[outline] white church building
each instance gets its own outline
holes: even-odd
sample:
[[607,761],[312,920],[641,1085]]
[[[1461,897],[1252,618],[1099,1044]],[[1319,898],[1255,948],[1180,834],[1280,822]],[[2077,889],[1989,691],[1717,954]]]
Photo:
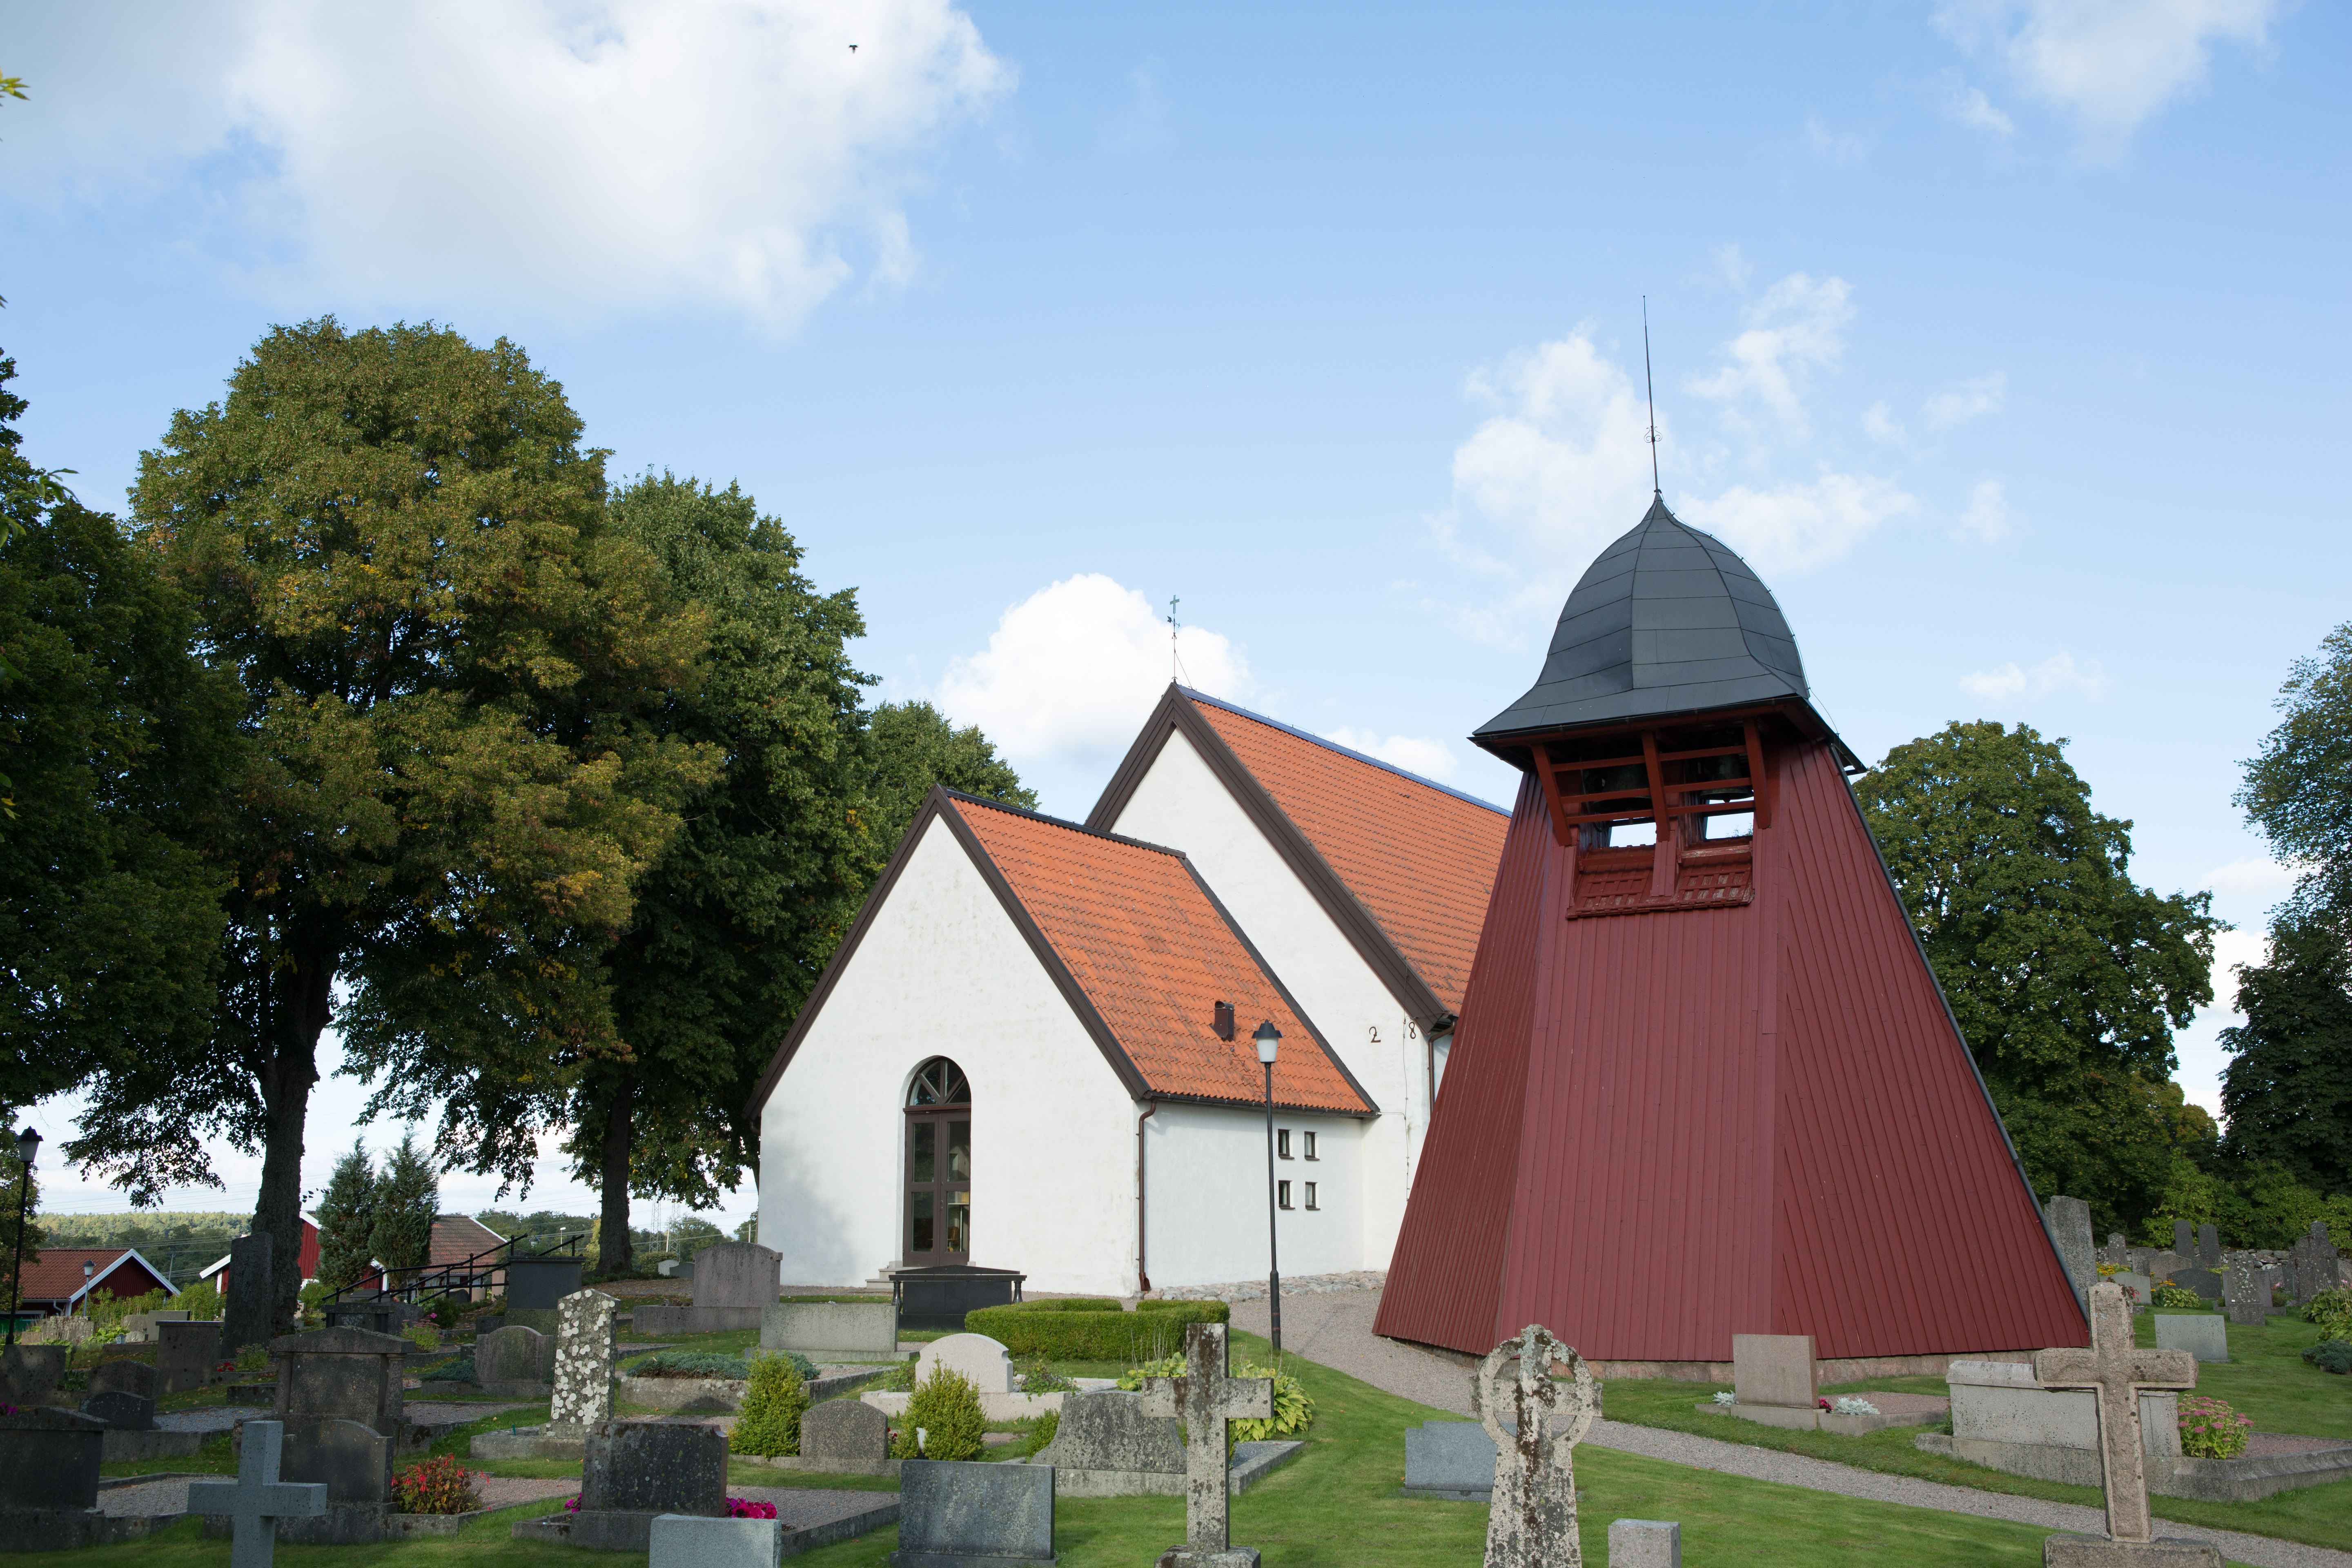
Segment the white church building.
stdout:
[[1083,826],[935,789],[754,1091],[761,1130],[759,1237],[782,1254],[783,1280],[814,1287],[860,1284],[898,1268],[964,1262],[1022,1270],[1031,1290],[1117,1294],[1262,1277],[1266,1268],[1265,1077],[1252,1036],[1263,1021],[1281,1033],[1273,1075],[1280,1262],[1286,1276],[1387,1267],[1502,851],[1507,813],[1385,763],[1181,687],[1171,686]]

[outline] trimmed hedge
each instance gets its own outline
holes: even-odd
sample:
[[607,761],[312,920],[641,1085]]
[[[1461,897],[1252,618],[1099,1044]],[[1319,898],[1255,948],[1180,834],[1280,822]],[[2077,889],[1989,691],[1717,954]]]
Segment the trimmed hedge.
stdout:
[[1040,1300],[975,1310],[965,1316],[965,1330],[995,1339],[1015,1356],[1037,1356],[1062,1361],[1114,1361],[1131,1363],[1181,1352],[1186,1323],[1229,1321],[1230,1309],[1224,1301],[1144,1301],[1134,1313],[1120,1310],[1117,1301]]

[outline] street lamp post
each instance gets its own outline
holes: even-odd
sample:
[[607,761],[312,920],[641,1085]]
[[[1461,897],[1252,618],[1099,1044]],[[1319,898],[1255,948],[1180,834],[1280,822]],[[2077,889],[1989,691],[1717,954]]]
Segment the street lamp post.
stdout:
[[1281,1324],[1276,1223],[1274,1110],[1272,1074],[1281,1034],[1269,1021],[1263,1021],[1253,1036],[1259,1058],[1265,1068],[1266,1120],[1266,1152],[1268,1174],[1269,1244],[1269,1300],[1271,1317],[1271,1342],[1278,1363],[1281,1352]]
[[16,1151],[20,1161],[20,1196],[18,1224],[16,1240],[9,1320],[5,1341],[12,1348],[16,1342],[16,1326],[21,1306],[21,1274],[29,1196],[32,1186],[32,1170],[41,1140],[38,1132],[27,1125],[19,1132]]
[[95,1269],[94,1260],[85,1258],[81,1264],[85,1285],[82,1295],[84,1316],[90,1316],[89,1285]]

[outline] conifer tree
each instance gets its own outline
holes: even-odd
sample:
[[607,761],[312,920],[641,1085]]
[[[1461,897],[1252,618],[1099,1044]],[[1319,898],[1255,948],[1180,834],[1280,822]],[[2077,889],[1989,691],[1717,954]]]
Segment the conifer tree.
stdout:
[[313,1211],[319,1223],[320,1247],[319,1279],[330,1290],[342,1289],[364,1277],[374,1256],[373,1248],[378,1176],[363,1145],[356,1139],[352,1149],[336,1161],[327,1185]]
[[437,1215],[437,1180],[431,1163],[412,1134],[404,1134],[400,1143],[387,1157],[374,1191],[370,1246],[388,1270],[405,1271],[421,1268],[428,1262],[434,1221]]

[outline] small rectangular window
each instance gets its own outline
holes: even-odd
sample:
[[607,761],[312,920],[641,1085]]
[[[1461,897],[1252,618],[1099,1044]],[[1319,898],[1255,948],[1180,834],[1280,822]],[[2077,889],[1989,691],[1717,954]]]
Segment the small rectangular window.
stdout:
[[1304,1207],[1308,1210],[1315,1210],[1318,1208],[1317,1190],[1318,1184],[1310,1182],[1305,1184]]
[[[1317,1152],[1317,1133],[1312,1131],[1307,1131],[1303,1133],[1304,1146],[1303,1153],[1306,1160],[1314,1161],[1318,1158]],[[1313,1207],[1311,1199],[1307,1206]]]
[[1292,1184],[1287,1180],[1277,1182],[1277,1204],[1279,1208],[1286,1210],[1293,1208],[1291,1189]]
[[1289,1129],[1281,1129],[1276,1131],[1276,1149],[1277,1156],[1282,1159],[1292,1159],[1291,1132]]

